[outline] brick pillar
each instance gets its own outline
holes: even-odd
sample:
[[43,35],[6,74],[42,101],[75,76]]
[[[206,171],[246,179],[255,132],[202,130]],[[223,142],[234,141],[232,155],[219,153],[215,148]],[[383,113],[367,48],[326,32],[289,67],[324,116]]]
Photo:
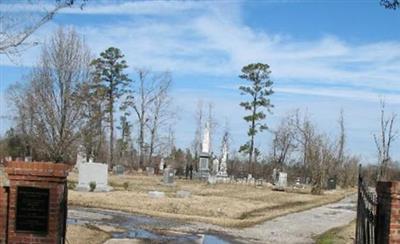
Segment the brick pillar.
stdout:
[[1,183],[0,186],[0,244],[2,244],[6,243],[6,234],[7,219],[7,214],[8,204],[7,206],[8,198],[8,188],[1,186]]
[[[9,181],[8,229],[7,236],[9,244],[42,243],[54,244],[64,243],[65,233],[64,223],[66,214],[66,205],[64,205],[66,186],[66,179],[69,170],[69,166],[62,164],[35,162],[8,162],[5,168]],[[35,216],[39,213],[41,219],[45,219],[44,221],[40,220]],[[17,208],[20,211],[17,216]],[[40,212],[36,212],[39,208]],[[38,230],[38,226],[41,226]]]
[[392,243],[400,243],[400,182],[378,182],[376,190],[378,199],[377,214],[377,225],[376,229],[377,243],[381,244]]

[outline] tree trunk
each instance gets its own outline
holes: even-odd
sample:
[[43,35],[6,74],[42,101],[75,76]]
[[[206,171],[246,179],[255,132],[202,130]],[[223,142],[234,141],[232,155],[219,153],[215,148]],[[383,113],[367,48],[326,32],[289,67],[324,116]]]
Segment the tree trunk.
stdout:
[[113,168],[113,163],[114,143],[114,126],[113,111],[113,107],[114,103],[112,90],[114,89],[113,85],[111,85],[110,90],[110,98],[109,96],[110,102],[110,123],[110,154],[109,167]]
[[254,97],[253,104],[253,115],[251,129],[251,137],[249,151],[249,172],[253,173],[252,168],[252,161],[254,149],[254,139],[255,121],[255,115],[257,111],[256,108],[256,104],[257,98],[256,100],[257,92]]

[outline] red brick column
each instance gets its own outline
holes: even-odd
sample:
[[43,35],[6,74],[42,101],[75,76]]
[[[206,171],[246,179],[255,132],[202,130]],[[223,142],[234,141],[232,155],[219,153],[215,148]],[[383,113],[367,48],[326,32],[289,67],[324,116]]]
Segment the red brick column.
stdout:
[[[8,223],[8,243],[58,243],[63,242],[64,234],[64,220],[60,217],[64,215],[65,209],[61,206],[66,188],[66,179],[69,170],[69,166],[62,164],[32,162],[28,163],[24,162],[9,162],[5,169],[10,183],[9,190]],[[45,189],[49,190],[48,228],[47,233],[37,233],[26,231],[20,231],[16,230],[17,193],[19,187],[32,187]]]
[[8,205],[7,207],[8,195],[7,188],[1,186],[1,182],[0,184],[0,244],[6,243],[6,233],[7,217],[7,213]]
[[377,228],[376,232],[377,238],[378,243],[382,244],[391,243],[400,243],[400,182],[378,182],[376,190],[378,198],[377,217]]

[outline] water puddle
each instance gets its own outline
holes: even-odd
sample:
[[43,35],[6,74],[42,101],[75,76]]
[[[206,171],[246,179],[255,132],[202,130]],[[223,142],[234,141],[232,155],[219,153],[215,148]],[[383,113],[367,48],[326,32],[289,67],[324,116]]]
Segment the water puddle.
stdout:
[[112,238],[119,239],[139,239],[165,243],[189,243],[220,244],[231,243],[220,236],[204,233],[188,233],[168,231],[173,227],[180,226],[184,224],[173,220],[145,216],[133,215],[121,212],[95,209],[79,208],[73,208],[69,210],[67,223],[72,225],[77,224],[77,225],[90,224],[96,226],[109,226]]

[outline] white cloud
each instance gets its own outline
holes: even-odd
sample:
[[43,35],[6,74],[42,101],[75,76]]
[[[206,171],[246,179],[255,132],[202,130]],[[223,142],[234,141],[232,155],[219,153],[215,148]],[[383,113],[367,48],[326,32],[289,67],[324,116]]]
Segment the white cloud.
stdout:
[[[242,66],[252,62],[264,62],[270,64],[277,94],[273,97],[276,108],[272,121],[272,126],[287,111],[297,107],[312,110],[317,121],[326,130],[331,130],[340,107],[344,107],[349,119],[350,147],[355,148],[363,146],[362,152],[369,156],[374,149],[370,134],[376,126],[376,117],[379,112],[377,105],[380,95],[393,105],[395,110],[400,101],[400,40],[393,41],[353,44],[336,36],[329,35],[313,40],[298,41],[295,36],[282,35],[253,29],[241,21],[240,5],[224,5],[194,2],[167,2],[153,1],[113,4],[102,3],[94,6],[90,1],[83,11],[77,8],[63,10],[62,14],[88,14],[92,17],[101,14],[111,14],[120,15],[120,20],[116,23],[93,23],[85,22],[75,26],[76,30],[85,36],[86,41],[96,55],[109,46],[119,47],[125,55],[129,65],[150,67],[154,70],[170,70],[181,77],[186,75],[203,77],[203,75],[233,79],[239,73]],[[185,147],[190,143],[194,130],[193,114],[197,98],[214,101],[217,112],[222,115],[218,118],[223,124],[224,117],[229,117],[232,129],[237,137],[237,145],[244,141],[245,133],[245,125],[241,118],[243,114],[238,105],[240,98],[227,97],[221,89],[214,91],[184,91],[178,88],[175,93],[176,103],[181,105],[184,116],[178,126],[177,137]],[[31,40],[38,40],[42,43],[59,26],[54,21],[45,25]],[[21,58],[20,65],[34,65],[39,55],[40,45],[25,52]],[[15,65],[6,58],[0,56],[0,65]],[[232,87],[235,80],[231,83],[223,82],[214,85],[220,87]],[[282,94],[294,95],[296,99],[283,98]],[[266,142],[266,136],[261,139],[261,144]],[[15,7],[14,12],[23,11]],[[315,84],[311,88],[309,83]]]
[[397,94],[388,94],[382,93],[380,94],[376,92],[368,91],[363,91],[355,89],[349,89],[327,88],[314,88],[310,87],[306,88],[282,87],[280,87],[273,90],[278,93],[284,93],[302,95],[320,96],[341,98],[354,99],[362,101],[374,102],[378,103],[382,98],[392,104],[400,104],[400,96]]
[[[90,1],[82,5],[82,2],[76,1],[74,6],[63,8],[59,11],[61,14],[108,15],[165,15],[174,14],[193,9],[197,9],[200,7],[206,7],[206,4],[195,3],[188,1],[182,1],[177,4],[172,4],[165,1],[124,1],[117,3],[111,3],[108,1]],[[0,8],[5,12],[15,12],[19,13],[26,12],[43,12],[53,10],[56,6],[56,4],[52,4],[47,1],[37,1],[33,3],[0,3]]]
[[[351,44],[334,36],[326,36],[316,40],[302,41],[296,41],[294,37],[290,38],[279,35],[258,30],[254,30],[242,23],[238,5],[223,6],[216,4],[211,6],[205,3],[183,2],[152,2],[129,2],[117,4],[88,4],[83,11],[74,9],[68,9],[64,11],[76,11],[83,14],[128,14],[132,17],[146,13],[152,16],[143,18],[123,18],[117,23],[92,25],[84,24],[74,27],[84,35],[90,47],[97,53],[112,45],[121,48],[131,66],[146,66],[158,70],[169,70],[183,74],[216,75],[230,76],[238,74],[242,66],[251,62],[264,62],[270,64],[274,79],[278,82],[288,79],[307,80],[322,83],[354,85],[372,88],[385,88],[399,90],[400,64],[400,41],[370,43],[357,45]],[[35,58],[27,52],[23,63],[27,65],[33,65]],[[35,38],[47,35],[54,29],[55,24],[48,26]],[[168,18],[162,18],[163,14],[174,12],[174,17]],[[1,64],[9,64],[7,59],[2,59]]]

